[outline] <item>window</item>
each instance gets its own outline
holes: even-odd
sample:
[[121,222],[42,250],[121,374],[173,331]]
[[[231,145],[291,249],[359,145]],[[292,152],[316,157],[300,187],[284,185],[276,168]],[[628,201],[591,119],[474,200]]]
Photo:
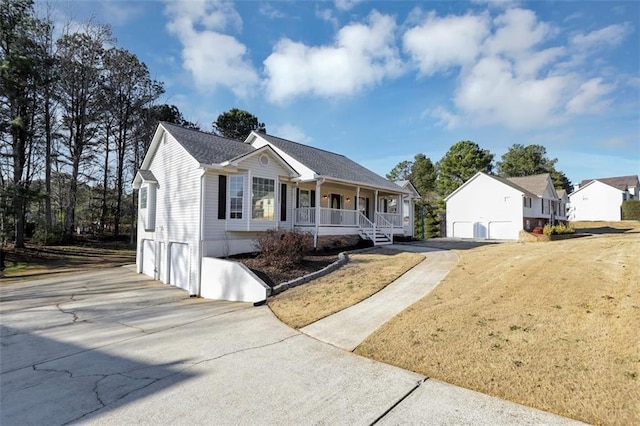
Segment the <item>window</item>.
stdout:
[[141,209],[145,209],[147,208],[148,188],[145,186],[140,189],[140,207]]
[[532,200],[530,197],[524,197],[523,200],[523,207],[526,207],[531,208]]
[[274,220],[275,202],[275,181],[271,179],[254,177],[252,183],[252,204],[253,208],[252,213],[252,219],[259,220]]
[[229,181],[229,194],[230,206],[229,219],[242,219],[243,213],[243,186],[244,180],[243,176],[230,176]]

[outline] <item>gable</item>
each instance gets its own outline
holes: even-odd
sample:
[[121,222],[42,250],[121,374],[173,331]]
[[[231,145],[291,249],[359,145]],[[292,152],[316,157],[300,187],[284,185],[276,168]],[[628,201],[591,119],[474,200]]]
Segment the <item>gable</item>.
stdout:
[[517,194],[521,195],[525,193],[523,190],[502,178],[500,178],[481,172],[479,172],[444,199],[447,201],[454,197],[464,197],[468,192],[477,193],[481,193],[485,191],[500,192],[507,194]]
[[290,141],[263,133],[252,132],[245,142],[255,147],[262,146],[266,143],[270,145],[292,165],[300,174],[303,180],[311,180],[320,177],[325,177],[354,184],[386,189],[393,192],[404,192],[394,183],[342,155]]
[[249,154],[244,155],[227,163],[231,164],[240,169],[248,169],[258,174],[262,172],[270,176],[277,176],[298,177],[299,175],[281,156],[268,145],[264,147],[255,150]]

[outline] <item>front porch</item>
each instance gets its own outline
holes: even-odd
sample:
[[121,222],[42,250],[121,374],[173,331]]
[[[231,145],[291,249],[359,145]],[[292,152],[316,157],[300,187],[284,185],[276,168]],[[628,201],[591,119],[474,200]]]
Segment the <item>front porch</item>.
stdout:
[[372,240],[375,245],[392,244],[394,235],[404,235],[403,219],[402,214],[373,212],[373,220],[369,219],[362,211],[346,209],[328,208],[302,207],[294,209],[294,226],[300,230],[312,232],[317,235],[337,235],[358,234],[364,239]]

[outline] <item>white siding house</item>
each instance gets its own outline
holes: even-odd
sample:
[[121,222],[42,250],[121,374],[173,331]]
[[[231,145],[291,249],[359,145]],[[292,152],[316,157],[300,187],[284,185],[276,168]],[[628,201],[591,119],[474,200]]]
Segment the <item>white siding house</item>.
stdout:
[[446,231],[448,237],[490,239],[517,240],[522,229],[529,231],[538,226],[543,226],[547,223],[562,220],[558,213],[560,206],[560,200],[548,174],[514,178],[503,178],[479,172],[446,198]]
[[[213,295],[231,300],[245,300],[237,289],[223,288],[207,279],[211,271],[225,269],[212,258],[256,251],[254,241],[258,233],[273,229],[298,229],[312,233],[316,244],[323,236],[358,235],[377,244],[391,244],[394,235],[405,235],[405,229],[401,213],[392,209],[393,200],[398,206],[406,196],[412,201],[413,194],[341,155],[253,131],[244,142],[161,122],[133,183],[134,188],[139,190],[137,270],[163,282],[183,288],[193,295]],[[238,276],[237,270],[228,269],[229,276]]]
[[570,202],[569,213],[569,220],[574,221],[621,221],[621,206],[624,200],[631,198],[627,190],[623,190],[604,183],[598,180],[592,180],[569,195]]
[[408,194],[404,195],[402,199],[402,207],[400,211],[402,215],[404,232],[405,236],[414,236],[415,201],[421,198],[421,197],[414,185],[408,180],[400,180],[395,182],[400,187],[408,191]]

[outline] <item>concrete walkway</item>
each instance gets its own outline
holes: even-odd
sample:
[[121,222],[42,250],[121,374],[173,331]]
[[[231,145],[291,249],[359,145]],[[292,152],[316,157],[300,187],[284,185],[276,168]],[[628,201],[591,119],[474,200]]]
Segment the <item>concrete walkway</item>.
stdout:
[[300,331],[319,340],[345,350],[352,351],[373,332],[402,311],[431,292],[457,262],[457,256],[454,252],[414,245],[390,245],[389,248],[420,253],[426,258],[420,263],[379,292],[359,303],[344,310],[304,327]]

